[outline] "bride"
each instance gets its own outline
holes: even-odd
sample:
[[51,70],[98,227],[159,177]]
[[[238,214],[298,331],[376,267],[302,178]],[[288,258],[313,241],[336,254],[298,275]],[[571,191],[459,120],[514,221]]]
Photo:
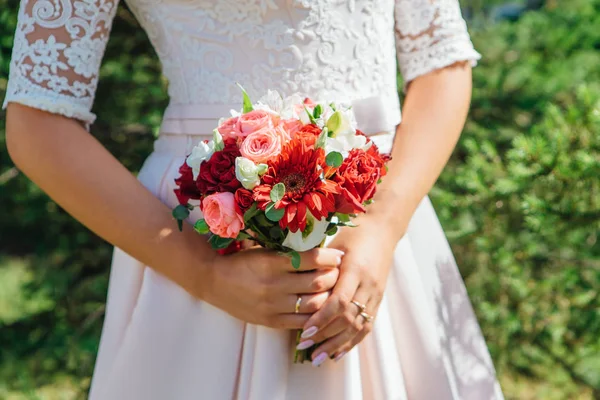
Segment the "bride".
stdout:
[[[154,149],[136,179],[86,131],[95,118],[91,111],[99,68],[118,0],[21,0],[6,100],[8,151],[17,166],[74,217],[115,246],[104,327],[90,393],[90,399],[252,399],[348,399],[486,400],[502,398],[491,361],[448,245],[427,195],[446,162],[462,130],[470,100],[472,66],[479,57],[472,46],[456,0],[127,0],[152,42],[168,79],[170,99]],[[169,211],[177,203],[173,192],[177,169],[193,146],[215,127],[218,118],[241,106],[238,81],[256,100],[270,88],[286,95],[295,93],[323,100],[351,100],[360,129],[372,137],[382,151],[393,153],[389,171],[366,215],[359,217],[357,228],[343,228],[327,247],[302,254],[302,274],[293,273],[288,259],[266,250],[251,248],[230,256],[217,255],[191,228],[179,233]],[[292,364],[293,330],[304,328],[303,348],[319,342],[311,363]],[[396,80],[398,64],[407,94],[401,119]]]

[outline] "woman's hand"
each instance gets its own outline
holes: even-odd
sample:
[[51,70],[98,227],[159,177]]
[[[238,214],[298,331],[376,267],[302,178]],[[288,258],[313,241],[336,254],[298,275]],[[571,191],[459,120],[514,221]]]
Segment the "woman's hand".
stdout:
[[[290,258],[271,251],[259,248],[253,248],[230,255],[216,257],[210,278],[210,290],[203,299],[233,316],[246,322],[281,329],[300,329],[315,311],[320,309],[327,299],[338,278],[341,260],[343,253],[335,249],[315,249],[301,254],[301,265],[299,270],[295,270],[292,266]],[[294,313],[299,295],[302,299],[298,313]]]
[[[358,228],[342,228],[329,247],[339,249],[345,252],[340,269],[340,275],[331,295],[323,307],[318,311],[305,323],[302,342],[299,346],[300,349],[311,347],[314,343],[321,343],[312,354],[313,364],[318,366],[329,357],[338,360],[365,337],[372,329],[373,322],[364,316],[371,316],[375,318],[383,295],[394,251],[398,240],[395,235],[384,233],[385,225],[364,217],[360,218]],[[365,306],[364,310],[365,314],[361,315],[362,309],[351,301]]]

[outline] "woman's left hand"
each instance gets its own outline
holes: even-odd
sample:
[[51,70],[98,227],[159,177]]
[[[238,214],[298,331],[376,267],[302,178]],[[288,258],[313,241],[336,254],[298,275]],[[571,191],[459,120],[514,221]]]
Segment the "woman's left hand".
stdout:
[[385,224],[368,218],[366,214],[358,218],[358,227],[343,227],[328,247],[344,251],[339,277],[330,297],[322,307],[305,324],[299,349],[309,348],[315,343],[320,343],[311,356],[315,367],[321,364],[328,358],[338,360],[363,339],[371,330],[382,298],[398,237],[385,229]]

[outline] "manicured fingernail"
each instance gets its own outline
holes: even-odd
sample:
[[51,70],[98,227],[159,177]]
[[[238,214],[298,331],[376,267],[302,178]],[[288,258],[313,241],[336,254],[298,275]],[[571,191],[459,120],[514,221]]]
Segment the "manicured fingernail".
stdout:
[[336,362],[340,361],[340,360],[346,353],[347,352],[343,352],[339,353],[335,358],[334,361]]
[[298,350],[304,350],[309,348],[314,345],[314,341],[310,340],[306,340],[308,341],[303,341],[298,344],[296,348]]
[[340,266],[342,262],[342,258],[340,257],[339,256],[336,260],[336,266]]
[[337,249],[336,249],[340,254],[342,256],[346,255],[345,254],[345,252],[341,250]]
[[316,367],[320,366],[327,358],[327,353],[323,352],[324,353],[320,353],[312,362],[312,365]]
[[318,328],[314,326],[302,331],[304,332],[300,335],[302,339],[306,339],[311,337],[318,332]]

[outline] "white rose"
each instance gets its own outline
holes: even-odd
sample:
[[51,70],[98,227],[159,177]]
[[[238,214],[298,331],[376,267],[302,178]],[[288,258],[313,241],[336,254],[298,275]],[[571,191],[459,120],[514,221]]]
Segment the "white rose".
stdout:
[[199,174],[200,170],[200,166],[204,161],[209,160],[212,156],[215,149],[215,145],[214,141],[210,141],[207,143],[201,142],[193,148],[191,154],[187,157],[186,162],[187,165],[192,168],[193,174],[193,179],[196,180]]
[[317,220],[308,210],[306,215],[307,223],[304,232],[300,230],[294,233],[290,231],[283,242],[283,246],[287,247],[299,252],[310,250],[320,245],[327,236],[326,232],[329,221],[325,218]]
[[235,161],[235,169],[236,177],[240,182],[245,189],[251,190],[255,187],[260,183],[260,175],[265,173],[267,169],[267,164],[261,164],[257,165],[252,161],[244,157],[237,157]]

